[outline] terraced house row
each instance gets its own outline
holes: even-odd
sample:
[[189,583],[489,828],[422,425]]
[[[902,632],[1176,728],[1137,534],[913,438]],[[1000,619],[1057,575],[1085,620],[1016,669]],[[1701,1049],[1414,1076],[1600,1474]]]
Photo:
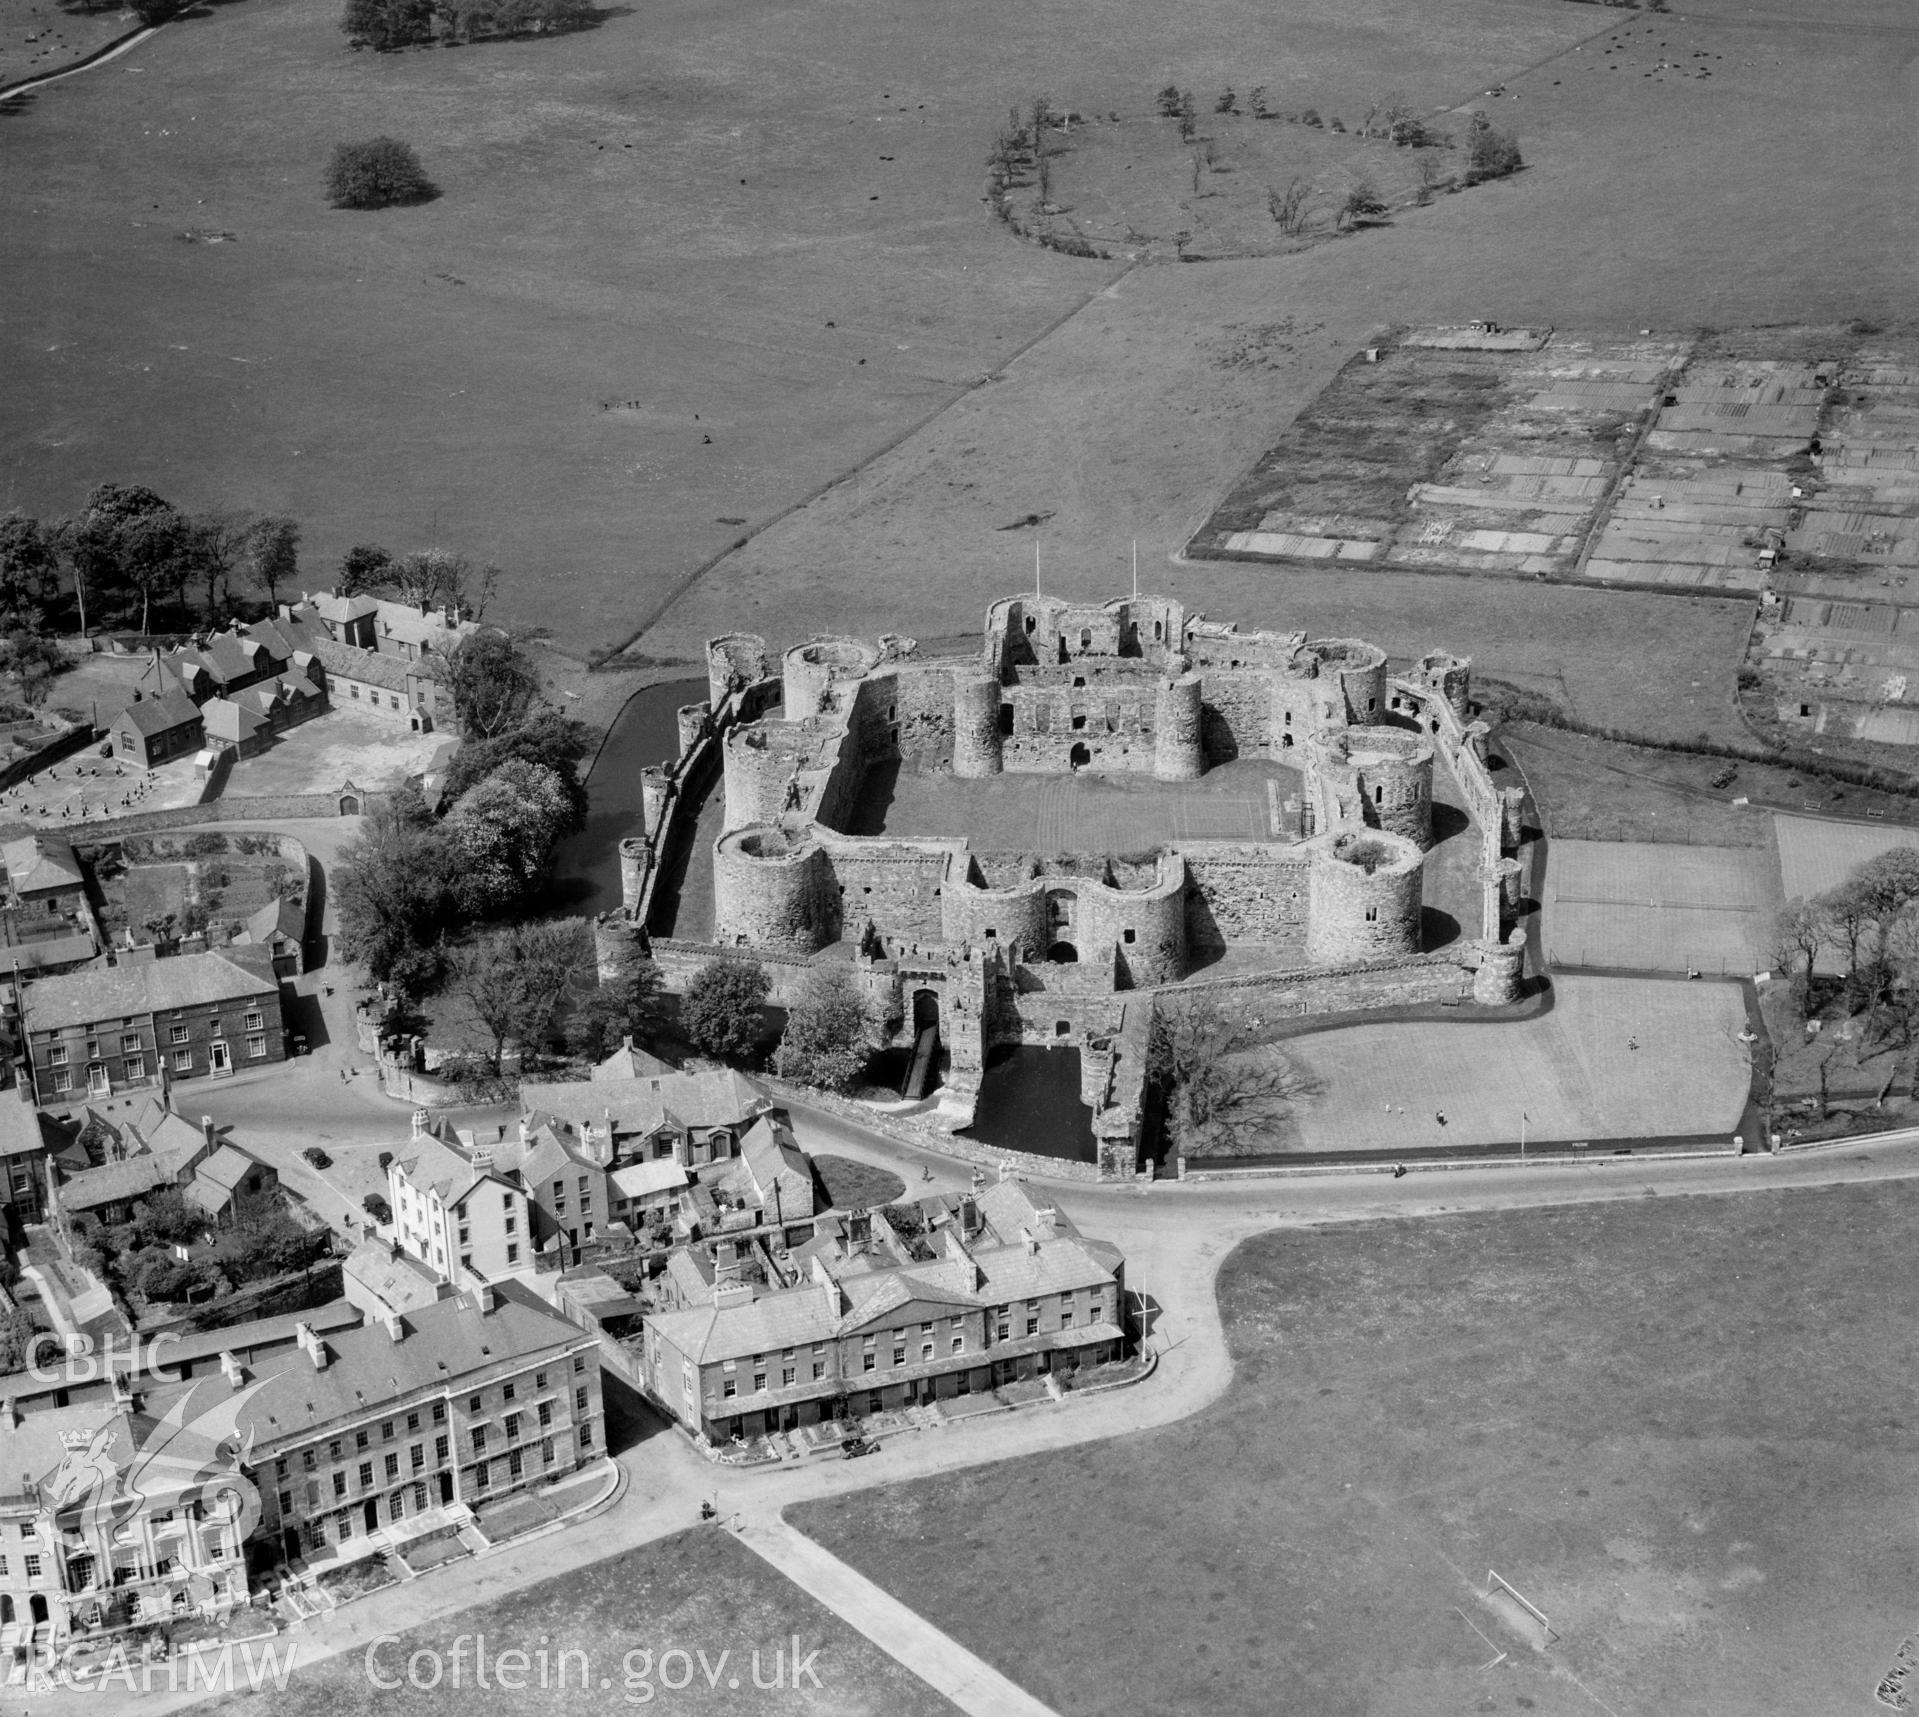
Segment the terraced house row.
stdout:
[[1119,1358],[1125,1346],[1124,1260],[1112,1245],[1082,1237],[1063,1213],[1037,1202],[1017,1180],[1004,1180],[971,1196],[921,1205],[927,1227],[904,1234],[877,1211],[822,1222],[815,1240],[791,1254],[792,1283],[762,1282],[722,1269],[705,1295],[645,1321],[643,1371],[648,1391],[688,1429],[717,1441],[982,1392],[1017,1380]]

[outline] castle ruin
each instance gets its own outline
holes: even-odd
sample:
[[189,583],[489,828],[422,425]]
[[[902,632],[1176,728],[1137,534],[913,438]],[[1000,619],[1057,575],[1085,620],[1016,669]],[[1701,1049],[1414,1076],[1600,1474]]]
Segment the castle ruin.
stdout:
[[[1133,1173],[1149,997],[1236,950],[1258,952],[1266,983],[1309,983],[1316,974],[1412,971],[1416,984],[1495,1005],[1517,996],[1524,936],[1515,926],[1519,791],[1494,787],[1485,763],[1485,728],[1470,719],[1470,661],[1436,651],[1398,678],[1375,645],[1210,623],[1167,597],[1131,597],[1093,606],[1032,594],[992,604],[978,655],[923,659],[910,639],[816,638],[786,651],[774,673],[763,639],[735,634],[708,644],[709,699],[680,712],[681,761],[644,779],[646,827],[621,847],[626,915],[641,924],[675,815],[696,810],[683,788],[697,758],[718,750],[725,826],[714,848],[714,931],[704,956],[737,950],[800,972],[816,957],[851,958],[891,1035],[908,1041],[935,1026],[947,1085],[961,1095],[976,1090],[988,1046],[1007,1039],[1078,1045],[1104,1173]],[[1142,853],[1011,853],[976,850],[965,837],[849,834],[869,772],[881,765],[970,779],[1079,772],[1188,782],[1241,757],[1296,766],[1302,786],[1270,840],[1177,839]],[[1480,839],[1483,903],[1478,936],[1438,954],[1421,953],[1424,864],[1433,841],[1434,761],[1448,769]]]

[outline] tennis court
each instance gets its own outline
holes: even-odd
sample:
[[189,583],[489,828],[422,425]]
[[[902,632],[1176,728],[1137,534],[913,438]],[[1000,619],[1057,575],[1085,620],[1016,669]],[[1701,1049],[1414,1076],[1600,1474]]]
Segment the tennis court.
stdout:
[[1547,951],[1556,964],[1639,970],[1749,975],[1770,965],[1773,927],[1780,898],[1776,859],[1769,848],[1554,840],[1548,851],[1544,912]]

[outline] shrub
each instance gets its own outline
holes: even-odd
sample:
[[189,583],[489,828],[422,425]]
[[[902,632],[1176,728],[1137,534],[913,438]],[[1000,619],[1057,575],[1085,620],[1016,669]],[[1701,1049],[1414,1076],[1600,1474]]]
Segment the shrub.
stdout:
[[335,208],[368,209],[424,202],[438,194],[411,146],[384,135],[364,142],[337,145],[327,172],[327,193]]
[[1316,109],[1308,108],[1300,115],[1300,123],[1316,128],[1322,127],[1322,120]]
[[435,12],[430,0],[348,0],[342,18],[342,27],[355,45],[367,45],[383,52],[431,40]]

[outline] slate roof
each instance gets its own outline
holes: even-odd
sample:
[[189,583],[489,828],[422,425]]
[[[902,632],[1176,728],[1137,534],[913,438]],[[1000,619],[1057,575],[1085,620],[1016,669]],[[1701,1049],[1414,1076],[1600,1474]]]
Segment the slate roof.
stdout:
[[[400,1315],[404,1339],[394,1343],[383,1324],[371,1324],[324,1337],[329,1363],[319,1370],[299,1347],[262,1357],[249,1384],[258,1384],[241,1407],[237,1429],[265,1448],[289,1438],[305,1438],[340,1420],[360,1420],[386,1403],[432,1388],[458,1388],[458,1379],[559,1353],[591,1339],[518,1283],[499,1283],[494,1311],[481,1315],[475,1294],[459,1294]],[[210,1375],[204,1388],[234,1393],[225,1379]]]
[[23,894],[57,888],[68,888],[83,885],[84,877],[71,845],[58,837],[41,835],[23,837],[0,844],[0,860],[4,861],[9,880],[16,893]]
[[674,1158],[663,1158],[648,1162],[632,1164],[612,1170],[608,1177],[620,1198],[632,1200],[685,1187],[689,1178],[684,1167]]
[[605,1083],[666,1075],[675,1071],[670,1064],[634,1045],[629,1041],[605,1060],[595,1065],[589,1074],[589,1082]]
[[304,926],[304,908],[300,902],[283,898],[267,903],[251,914],[245,922],[245,932],[253,944],[268,944],[277,936],[284,937],[297,945],[302,941]]
[[315,638],[312,651],[330,676],[335,676],[397,692],[406,690],[409,671],[417,665],[398,657],[385,656],[343,644],[329,638]]
[[183,691],[169,691],[159,696],[144,698],[128,705],[114,721],[113,725],[127,724],[145,738],[151,738],[200,720],[200,709]]
[[271,974],[269,954],[240,947],[31,980],[24,990],[24,1011],[29,1032],[231,1001],[278,996],[278,983]]
[[157,1155],[145,1154],[82,1171],[68,1178],[58,1189],[59,1203],[68,1211],[86,1210],[121,1201],[138,1198],[160,1186],[173,1183],[174,1177],[165,1161]]
[[268,725],[264,715],[242,703],[218,696],[200,707],[208,737],[240,744],[250,740]]
[[438,1302],[443,1296],[443,1282],[406,1252],[397,1253],[385,1242],[370,1238],[357,1245],[343,1263],[344,1275],[360,1283],[386,1307],[403,1313]]
[[616,1134],[648,1134],[671,1122],[690,1129],[741,1125],[769,1107],[769,1099],[742,1074],[723,1068],[671,1073],[631,1079],[594,1077],[588,1080],[522,1086],[523,1109],[530,1114],[548,1115],[577,1127],[585,1123],[602,1124],[610,1117]]
[[261,1166],[254,1158],[230,1145],[223,1144],[195,1169],[195,1180],[203,1180],[230,1193],[248,1173]]
[[[4,1094],[0,1094],[0,1158],[29,1154],[45,1149],[59,1149],[63,1140],[56,1136],[49,1136],[39,1112],[30,1102],[16,1101]],[[11,1095],[17,1097],[27,1088],[23,1086]]]

